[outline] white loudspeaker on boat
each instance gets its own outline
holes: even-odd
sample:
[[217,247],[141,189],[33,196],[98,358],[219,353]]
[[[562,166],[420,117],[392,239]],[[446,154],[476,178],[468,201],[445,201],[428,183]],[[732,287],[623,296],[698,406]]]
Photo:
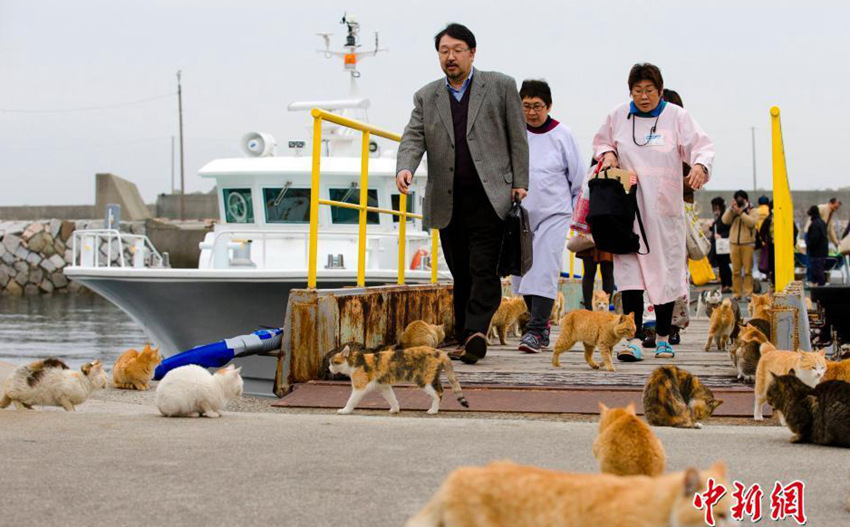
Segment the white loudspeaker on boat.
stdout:
[[247,157],[270,157],[276,155],[277,144],[275,139],[271,134],[260,132],[249,132],[242,137],[242,148]]

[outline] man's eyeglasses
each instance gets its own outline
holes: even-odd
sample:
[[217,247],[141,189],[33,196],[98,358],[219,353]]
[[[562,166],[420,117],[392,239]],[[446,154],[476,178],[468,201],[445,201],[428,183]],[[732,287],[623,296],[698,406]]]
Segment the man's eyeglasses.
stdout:
[[457,47],[455,48],[442,48],[438,50],[439,55],[443,57],[447,57],[451,54],[458,55],[470,50],[467,46],[466,48]]
[[543,104],[537,103],[531,105],[527,104],[523,104],[523,107],[524,111],[528,112],[532,111],[536,112],[540,112],[542,110],[547,107]]

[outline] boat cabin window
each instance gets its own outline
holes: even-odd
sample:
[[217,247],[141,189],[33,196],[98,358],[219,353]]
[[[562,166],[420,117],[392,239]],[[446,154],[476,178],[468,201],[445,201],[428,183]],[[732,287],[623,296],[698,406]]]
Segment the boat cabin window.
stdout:
[[[359,220],[359,211],[354,209],[350,209],[338,207],[331,207],[332,221],[335,224],[358,224]],[[329,189],[329,195],[331,200],[354,204],[359,204],[360,189],[355,187],[340,189]],[[378,198],[376,189],[369,189],[367,206],[378,207]],[[379,224],[379,214],[375,212],[367,212],[367,224]]]
[[[407,202],[406,207],[408,213],[413,213],[413,205],[415,197],[415,193],[411,192],[407,197]],[[399,210],[400,196],[399,194],[391,194],[391,204],[393,210]],[[393,223],[398,223],[400,219],[400,216],[393,215],[392,218]],[[408,217],[406,221],[411,222],[415,220],[412,218]]]
[[310,189],[300,188],[284,187],[280,188],[263,188],[263,198],[267,223],[310,223],[310,200],[311,194]]
[[251,188],[244,189],[224,189],[223,193],[225,212],[225,221],[228,223],[254,223],[254,215]]

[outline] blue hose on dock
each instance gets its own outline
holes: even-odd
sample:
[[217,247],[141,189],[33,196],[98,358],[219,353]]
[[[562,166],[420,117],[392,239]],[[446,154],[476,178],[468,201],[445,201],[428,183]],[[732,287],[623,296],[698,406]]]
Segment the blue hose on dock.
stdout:
[[259,354],[280,349],[283,332],[282,328],[261,329],[247,335],[243,335],[213,343],[197,346],[191,349],[167,358],[155,369],[154,380],[160,380],[171,370],[186,365],[193,364],[208,368],[224,366],[234,358]]

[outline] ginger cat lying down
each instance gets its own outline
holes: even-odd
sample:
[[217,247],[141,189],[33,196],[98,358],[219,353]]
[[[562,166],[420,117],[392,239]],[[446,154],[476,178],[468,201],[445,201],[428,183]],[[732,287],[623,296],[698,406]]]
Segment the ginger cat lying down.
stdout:
[[[709,469],[700,473],[693,469],[655,477],[641,476],[618,476],[607,474],[586,474],[559,472],[502,461],[483,467],[460,467],[450,474],[427,505],[406,523],[406,527],[597,527],[679,527],[704,525],[704,512],[693,507],[694,493],[705,491],[707,477],[713,477],[716,482],[726,485],[726,468],[723,462],[717,462]],[[728,491],[713,508],[716,525],[729,525],[731,498]]]

